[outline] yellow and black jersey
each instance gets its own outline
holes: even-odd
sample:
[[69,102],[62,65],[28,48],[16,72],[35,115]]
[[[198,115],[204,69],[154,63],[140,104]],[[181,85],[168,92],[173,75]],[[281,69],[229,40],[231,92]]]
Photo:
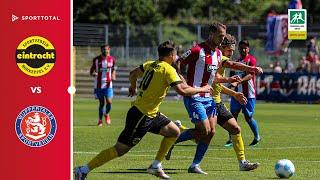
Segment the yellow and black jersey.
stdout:
[[132,102],[132,105],[137,107],[140,111],[149,117],[156,117],[156,113],[159,111],[159,107],[162,101],[167,94],[170,86],[174,86],[182,82],[175,69],[171,65],[166,62],[162,61],[148,61],[141,65],[140,64],[140,69],[144,72],[141,83],[140,83],[138,92],[136,100]]
[[[220,103],[221,101],[221,95],[222,87],[220,83],[213,83],[212,88],[213,86],[213,96],[215,103]],[[225,69],[222,65],[218,70],[217,72],[223,76],[224,78],[225,74]],[[224,61],[228,61],[229,59],[228,57],[224,56],[222,56],[222,64],[224,64]]]

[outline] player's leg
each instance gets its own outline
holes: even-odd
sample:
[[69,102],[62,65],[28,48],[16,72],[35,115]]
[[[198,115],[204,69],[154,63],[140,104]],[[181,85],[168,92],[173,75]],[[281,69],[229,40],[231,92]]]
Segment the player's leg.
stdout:
[[121,133],[116,144],[113,146],[102,151],[97,155],[87,164],[83,166],[77,167],[74,169],[74,173],[77,180],[83,178],[81,177],[86,177],[87,174],[94,169],[101,166],[106,163],[112,160],[125,154],[133,147],[140,142],[140,141],[150,128],[146,123],[147,120],[149,119],[134,106],[129,109],[126,119],[126,124],[124,129]]
[[107,88],[106,91],[105,95],[106,99],[106,103],[105,114],[104,113],[106,123],[109,124],[111,124],[111,121],[109,113],[111,110],[112,106],[113,90],[112,88]]
[[[194,158],[192,163],[188,169],[189,174],[190,173],[207,174],[207,173],[200,168],[200,164],[208,148],[212,138],[215,132],[214,130],[210,130],[210,124],[214,124],[210,122],[216,121],[216,116],[214,119],[210,118],[203,121],[201,122],[203,123],[197,122],[196,123],[196,133],[197,133],[196,137],[198,138],[197,143],[196,154],[195,152]],[[209,130],[206,128],[209,127]]]
[[255,98],[248,98],[248,102],[247,103],[243,109],[243,111],[246,121],[249,125],[254,135],[254,139],[250,145],[250,146],[254,146],[258,144],[261,139],[260,137],[258,125],[257,121],[253,118],[254,111],[255,105]]
[[218,124],[228,131],[231,136],[233,148],[236,153],[237,158],[239,163],[239,167],[240,171],[249,171],[258,168],[259,164],[260,163],[251,163],[245,159],[245,150],[243,140],[241,134],[241,129],[236,120],[232,115],[230,111],[225,107],[223,103],[219,103],[217,106],[218,118]]
[[211,98],[210,100],[201,102],[199,103],[193,103],[192,105],[195,111],[194,112],[193,118],[192,120],[195,124],[195,132],[194,136],[196,140],[197,144],[196,152],[192,163],[188,170],[189,173],[191,173],[208,174],[200,169],[200,164],[208,148],[212,138],[215,132],[215,126],[217,122],[217,120],[215,114],[215,106],[214,102]]
[[[184,133],[184,131],[191,129],[183,125],[182,124],[180,120],[176,120],[174,123],[177,125],[180,131],[180,136],[183,133]],[[181,137],[180,140],[181,141],[175,141],[175,142],[171,147],[167,153],[165,157],[166,160],[170,160],[172,154],[173,148],[174,150],[175,144],[176,144],[182,141],[181,140],[182,139]],[[194,140],[192,141],[196,142],[195,139],[191,139],[189,140]],[[191,133],[190,136],[193,137],[193,135],[192,135],[193,133]],[[190,137],[187,137],[188,140]],[[182,137],[184,136],[181,136]]]
[[152,121],[152,126],[149,130],[149,133],[150,132],[164,136],[164,137],[160,145],[159,151],[158,151],[154,161],[153,162],[149,167],[147,170],[148,173],[155,175],[164,179],[168,179],[171,178],[167,175],[166,175],[162,168],[162,164],[161,163],[165,157],[166,154],[172,145],[173,145],[180,133],[179,129],[176,125],[176,124],[172,122],[164,115],[160,113],[159,113],[156,118]]
[[103,113],[104,113],[103,111],[105,103],[104,92],[104,90],[102,89],[97,89],[96,92],[97,97],[99,101],[98,116],[99,116],[98,125],[98,126],[102,126],[102,121]]
[[[235,119],[236,121],[238,116],[238,115],[241,110],[242,105],[235,99],[232,96],[231,98],[230,107],[230,111],[232,115]],[[229,134],[229,138],[225,145],[225,147],[231,147],[232,145],[232,137],[230,133]]]
[[[193,103],[197,103],[198,102],[194,102],[194,100],[190,97],[184,97],[184,104],[190,118],[191,120],[195,114],[195,110],[192,106]],[[177,140],[175,144],[189,140],[194,138],[194,129],[188,129],[182,132],[181,133]]]
[[231,113],[225,106],[223,103],[219,103],[217,104],[218,124],[221,126],[226,130],[227,130],[231,137],[233,143],[230,144],[232,144],[237,156],[238,161],[245,160],[244,145],[241,135],[241,131],[240,127],[235,119]]

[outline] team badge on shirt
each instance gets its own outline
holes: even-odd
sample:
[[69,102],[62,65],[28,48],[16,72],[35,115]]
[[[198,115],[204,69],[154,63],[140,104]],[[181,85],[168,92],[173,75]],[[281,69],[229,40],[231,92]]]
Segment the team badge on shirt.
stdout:
[[36,77],[44,75],[48,73],[53,67],[55,63],[56,59],[56,52],[54,47],[52,43],[47,39],[43,37],[39,36],[31,36],[21,41],[17,48],[16,53],[16,62],[20,70],[26,74],[30,76]]
[[41,147],[47,145],[54,137],[56,132],[57,126],[55,118],[51,111],[44,107],[35,105],[27,107],[20,112],[16,119],[15,128],[17,136],[21,142],[28,146],[33,147]]
[[183,59],[184,59],[188,57],[191,53],[191,50],[189,50],[185,52],[181,55],[182,60]]

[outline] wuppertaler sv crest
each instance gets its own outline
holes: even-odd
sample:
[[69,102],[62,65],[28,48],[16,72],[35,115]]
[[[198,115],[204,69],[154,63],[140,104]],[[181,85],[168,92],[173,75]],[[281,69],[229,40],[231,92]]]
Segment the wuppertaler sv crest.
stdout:
[[28,146],[33,147],[41,147],[48,144],[54,137],[56,130],[57,127],[55,118],[53,114],[46,108],[41,106],[30,106],[21,111],[17,117],[15,126],[16,132],[17,135],[21,142]]

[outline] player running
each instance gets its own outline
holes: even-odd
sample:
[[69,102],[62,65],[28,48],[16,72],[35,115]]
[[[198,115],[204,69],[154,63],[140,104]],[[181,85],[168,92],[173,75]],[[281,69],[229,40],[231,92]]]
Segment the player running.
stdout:
[[[256,121],[253,117],[256,99],[256,88],[255,86],[256,74],[254,73],[243,72],[239,71],[235,71],[235,74],[239,75],[242,79],[241,82],[233,83],[232,84],[237,92],[242,92],[248,100],[247,104],[243,105],[242,105],[233,98],[231,98],[230,107],[231,112],[233,116],[237,119],[238,115],[241,109],[246,121],[249,125],[254,135],[254,139],[253,140],[250,144],[249,146],[255,146],[259,143],[261,139],[259,133],[258,125]],[[256,60],[254,56],[250,54],[249,53],[249,42],[246,40],[244,40],[239,42],[239,47],[240,57],[236,61],[240,63],[245,64],[252,67],[256,67]],[[227,146],[232,143],[232,140],[229,136],[229,139],[226,144],[226,146]]]
[[[218,47],[223,40],[226,34],[226,26],[220,23],[214,23],[209,26],[209,38],[204,42],[196,45],[183,54],[179,61],[181,65],[188,65],[187,72],[187,81],[188,85],[198,88],[208,84],[212,86],[213,82],[235,82],[240,81],[239,77],[235,76],[228,78],[221,77],[217,71],[217,70],[221,65],[221,60],[222,54]],[[195,128],[184,131],[178,138],[177,143],[189,140],[190,139],[196,139],[197,145],[196,152],[192,163],[188,169],[188,173],[208,174],[200,168],[200,164],[207,150],[211,140],[215,132],[215,127],[217,122],[216,111],[216,106],[211,93],[199,93],[192,96],[188,96],[184,97],[184,103],[189,115],[191,122],[195,124]]]
[[[221,92],[229,95],[233,97],[241,104],[246,104],[247,100],[241,92],[236,92],[226,87],[219,83],[213,83],[213,97],[217,107],[217,120],[218,124],[228,131],[231,135],[233,142],[234,142],[233,147],[236,153],[239,164],[240,171],[247,171],[256,169],[259,165],[259,163],[251,163],[245,159],[244,146],[243,140],[241,136],[241,131],[239,126],[237,123],[236,119],[232,116],[231,112],[227,109],[221,100]],[[218,73],[224,76],[225,72],[225,67],[229,68],[233,68],[240,69],[244,71],[249,70],[253,71],[252,67],[239,63],[229,61],[229,59],[233,54],[236,44],[236,39],[229,34],[227,34],[220,46],[223,55],[222,58],[222,68],[218,68]],[[183,126],[179,122],[175,122],[179,127],[181,131],[185,131],[187,128]],[[169,160],[171,155],[171,152],[174,146],[173,145],[166,156],[166,159]],[[259,72],[263,72],[260,69]],[[178,138],[177,142],[180,140]]]
[[176,59],[176,52],[174,44],[170,41],[166,41],[158,46],[159,61],[148,61],[131,71],[129,79],[130,81],[129,96],[133,96],[136,91],[136,86],[137,78],[142,76],[142,80],[139,87],[136,100],[132,102],[132,106],[127,113],[125,128],[121,133],[116,144],[114,146],[102,151],[87,164],[74,169],[75,179],[77,180],[81,180],[85,179],[88,173],[94,169],[110,161],[127,153],[132,148],[137,145],[147,132],[158,134],[164,136],[157,154],[154,161],[147,170],[148,173],[152,174],[164,179],[169,179],[170,177],[163,171],[161,163],[169,149],[173,144],[180,133],[179,128],[164,115],[159,112],[159,106],[166,95],[171,85],[178,94],[185,96],[188,96],[199,93],[208,93],[212,91],[212,87],[208,85],[198,88],[193,88],[182,82],[182,81],[176,71],[171,65]]

